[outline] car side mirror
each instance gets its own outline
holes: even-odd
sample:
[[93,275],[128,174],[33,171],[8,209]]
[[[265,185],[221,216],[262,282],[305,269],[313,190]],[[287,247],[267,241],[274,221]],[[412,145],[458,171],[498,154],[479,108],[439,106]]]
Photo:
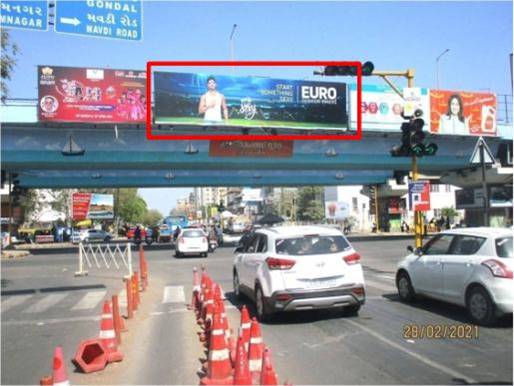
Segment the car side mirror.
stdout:
[[412,253],[414,253],[414,248],[413,247],[409,245],[408,247],[407,245],[407,250]]

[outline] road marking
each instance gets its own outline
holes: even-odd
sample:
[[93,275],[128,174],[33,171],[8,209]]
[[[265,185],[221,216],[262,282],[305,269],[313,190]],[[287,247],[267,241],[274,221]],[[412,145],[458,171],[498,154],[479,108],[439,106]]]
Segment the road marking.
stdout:
[[381,290],[384,291],[390,292],[390,291],[395,289],[396,288],[392,285],[384,283],[383,284],[372,280],[366,279],[365,280],[365,285],[368,286],[376,288]]
[[185,301],[184,286],[166,286],[164,289],[162,303],[166,304],[169,303],[185,303]]
[[47,309],[56,304],[69,295],[67,294],[52,294],[44,297],[44,298],[33,304],[23,311],[25,313],[37,313],[46,311]]
[[446,366],[436,362],[426,357],[408,349],[397,343],[389,339],[367,327],[366,327],[361,324],[351,320],[347,319],[345,321],[361,329],[374,337],[396,349],[408,355],[425,364],[451,376],[455,378],[460,378],[464,380],[469,384],[477,384],[477,381]]
[[16,295],[18,296],[13,296],[4,301],[2,301],[1,306],[1,312],[4,312],[10,309],[10,308],[14,307],[23,303],[28,299],[32,297],[34,295]]
[[384,275],[380,275],[376,274],[378,275],[373,275],[380,278],[384,278],[390,280],[395,280],[395,277],[394,276]]
[[100,301],[104,298],[107,292],[108,291],[93,291],[87,293],[73,308],[72,306],[72,310],[84,310],[91,309],[97,306]]
[[32,325],[44,326],[44,325],[48,324],[67,323],[74,322],[93,321],[97,321],[102,320],[100,316],[87,316],[83,317],[79,317],[55,319],[33,320],[18,320],[2,321],[2,327],[9,326]]

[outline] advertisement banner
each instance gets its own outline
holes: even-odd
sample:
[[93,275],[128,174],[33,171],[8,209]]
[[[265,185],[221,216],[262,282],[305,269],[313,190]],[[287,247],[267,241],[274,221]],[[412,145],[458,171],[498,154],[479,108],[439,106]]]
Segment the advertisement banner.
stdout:
[[347,129],[346,96],[346,84],[342,83],[298,80],[275,79],[263,77],[223,76],[213,76],[206,74],[155,72],[155,122],[159,124],[208,125],[215,125],[242,127],[259,127],[307,129],[321,128],[328,129]]
[[268,141],[210,141],[209,146],[209,156],[214,157],[271,157],[280,158],[291,157],[293,152],[293,141],[278,141],[274,142]]
[[[483,196],[483,192],[482,188],[465,188],[455,191],[456,209],[462,209],[483,208],[484,203]],[[492,208],[512,208],[512,185],[505,185],[503,186],[496,186],[488,187],[489,197],[489,206]]]
[[38,115],[39,121],[48,122],[72,122],[101,123],[144,123],[146,116],[146,72],[142,71],[106,69],[95,69],[48,66],[38,66]]
[[[362,115],[362,129],[370,131],[392,131],[399,132],[402,123],[406,121],[401,115],[405,102],[403,98],[387,85],[363,85],[362,90],[362,103],[361,107]],[[428,114],[430,110],[429,105],[430,101],[428,89],[424,88],[415,89],[417,102],[416,100],[415,106],[410,99],[408,108],[412,109],[414,107],[419,108],[424,111],[425,125],[425,130],[428,130],[429,122]],[[350,84],[350,124],[352,129],[356,129],[357,125],[357,88],[355,84]]]
[[438,90],[430,90],[430,118],[431,122],[430,127],[430,131],[435,134],[460,135],[497,136],[496,110],[496,98],[495,94],[489,93],[484,93]]
[[325,202],[325,215],[327,219],[339,220],[343,220],[350,216],[350,205],[346,202],[341,202],[334,201],[330,202]]
[[409,200],[409,204],[410,210],[417,211],[429,211],[431,207],[430,206],[430,181],[417,181],[415,182],[409,182],[408,188]]
[[79,221],[87,219],[110,219],[114,218],[114,200],[113,195],[109,194],[79,193],[73,193],[72,198],[72,217],[73,221]]

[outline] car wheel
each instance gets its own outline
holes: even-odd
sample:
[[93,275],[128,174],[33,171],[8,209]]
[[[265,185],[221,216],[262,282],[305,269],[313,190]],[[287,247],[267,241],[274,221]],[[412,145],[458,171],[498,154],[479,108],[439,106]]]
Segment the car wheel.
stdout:
[[239,278],[236,270],[234,268],[233,275],[233,289],[234,295],[236,299],[240,299],[241,297],[240,287]]
[[415,297],[415,292],[412,285],[409,275],[403,271],[398,274],[396,282],[397,286],[398,293],[401,300],[405,302],[412,302]]
[[182,254],[177,250],[176,249],[175,256],[177,258],[183,257],[182,256]]
[[209,257],[208,256],[208,253],[202,253],[202,255],[201,256],[205,258]]
[[494,323],[496,319],[495,314],[495,308],[490,296],[484,288],[480,286],[476,286],[471,288],[468,292],[466,300],[467,309],[470,317],[474,323],[486,326],[490,325]]
[[269,308],[265,301],[263,293],[261,287],[257,284],[255,291],[255,302],[257,317],[260,322],[268,322],[272,320],[273,316],[273,312]]
[[343,310],[343,316],[351,316],[358,315],[359,309],[360,311],[361,305],[359,304],[355,305],[353,305],[344,307]]

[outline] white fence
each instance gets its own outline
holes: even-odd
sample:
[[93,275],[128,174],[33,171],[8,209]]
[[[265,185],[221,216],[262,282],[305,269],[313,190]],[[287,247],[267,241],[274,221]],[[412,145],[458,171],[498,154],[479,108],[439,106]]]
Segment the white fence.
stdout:
[[91,269],[94,265],[99,269],[109,269],[114,266],[117,270],[124,267],[128,270],[128,275],[132,276],[132,258],[131,245],[130,243],[122,244],[96,244],[86,243],[88,244],[79,243],[79,270],[75,272],[75,276],[83,276],[88,274],[87,268]]

